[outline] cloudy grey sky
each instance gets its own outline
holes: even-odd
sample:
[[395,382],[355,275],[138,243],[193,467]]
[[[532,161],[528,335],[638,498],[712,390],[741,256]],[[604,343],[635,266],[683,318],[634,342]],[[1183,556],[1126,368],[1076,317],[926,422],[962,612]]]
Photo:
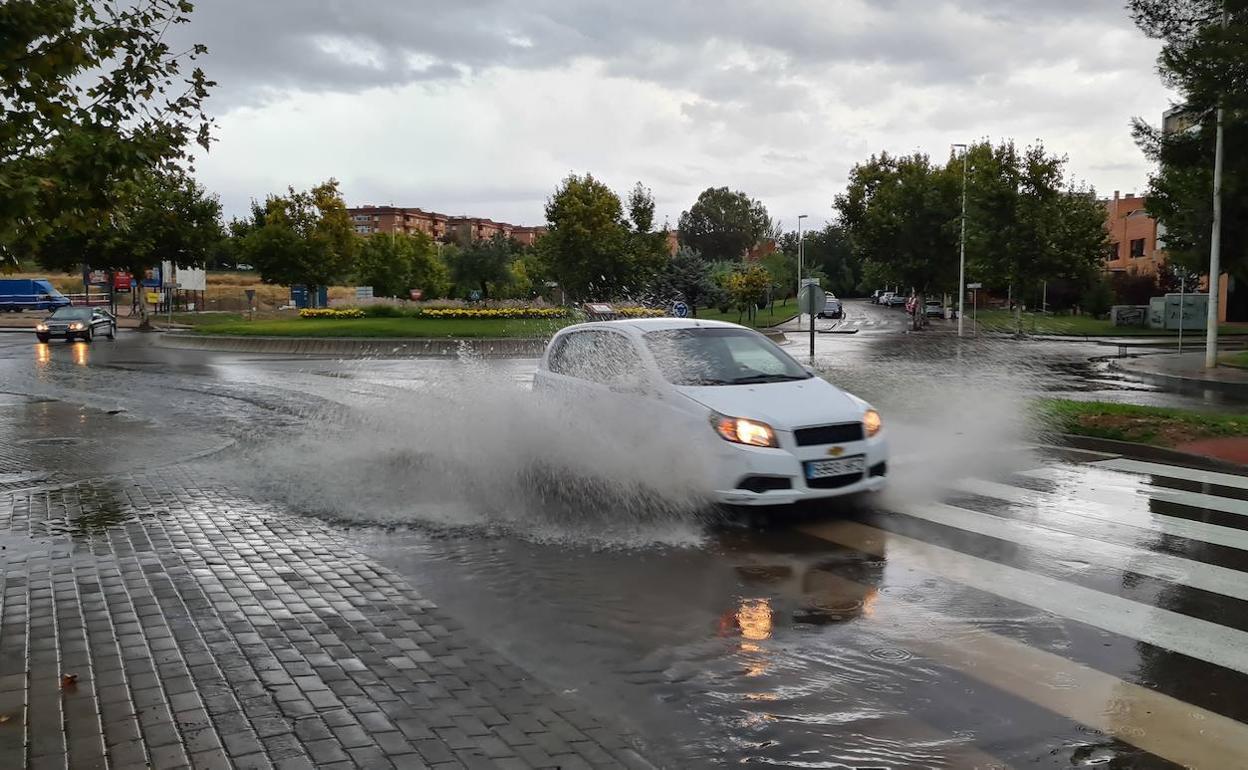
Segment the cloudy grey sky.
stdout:
[[675,220],[706,186],[738,187],[761,200],[790,229],[801,212],[818,221],[832,216],[831,203],[854,163],[878,151],[948,153],[950,144],[984,138],[1035,141],[1070,156],[1070,172],[1103,192],[1142,190],[1150,168],[1128,134],[1132,115],[1158,120],[1171,99],[1153,72],[1157,46],[1135,30],[1120,0],[202,0],[183,34],[210,46],[202,64],[219,84],[211,102],[220,140],[197,165],[201,179],[221,196],[228,216],[243,212],[250,198],[336,176],[350,205],[391,203],[528,224],[542,223],[544,201],[567,172],[592,172],[622,194],[639,179],[654,190],[660,220]]

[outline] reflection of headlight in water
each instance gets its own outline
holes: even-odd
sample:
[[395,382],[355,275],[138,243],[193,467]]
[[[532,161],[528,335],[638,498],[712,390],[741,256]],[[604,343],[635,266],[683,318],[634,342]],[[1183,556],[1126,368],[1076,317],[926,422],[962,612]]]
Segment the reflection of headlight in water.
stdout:
[[50,360],[51,353],[50,346],[45,343],[36,344],[36,360],[38,364],[47,364]]
[[762,640],[770,637],[773,629],[773,613],[768,599],[757,599],[755,600],[743,600],[736,614],[737,623],[744,638],[752,640]]
[[87,345],[76,345],[72,347],[74,363],[81,366],[86,366],[88,363],[88,351],[89,349]]
[[861,611],[863,616],[868,617],[874,615],[874,609],[879,597],[878,588],[874,587],[870,587],[867,592],[862,601],[862,606]]

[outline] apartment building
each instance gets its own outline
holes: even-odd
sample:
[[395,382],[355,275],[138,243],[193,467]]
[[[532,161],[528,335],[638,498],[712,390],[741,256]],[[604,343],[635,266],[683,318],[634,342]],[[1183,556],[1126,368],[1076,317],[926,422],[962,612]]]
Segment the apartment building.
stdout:
[[1165,264],[1165,253],[1159,243],[1159,229],[1157,221],[1150,216],[1146,210],[1147,198],[1130,193],[1124,197],[1116,190],[1112,199],[1102,201],[1106,211],[1106,225],[1109,241],[1108,250],[1105,257],[1105,269],[1110,272],[1136,272],[1154,274]]
[[365,205],[347,209],[356,233],[363,235],[369,235],[377,233],[405,233],[424,232],[435,240],[465,243],[501,235],[508,238],[514,238],[525,245],[532,245],[547,228],[541,226],[527,227],[475,217],[455,217],[410,207],[379,206]]

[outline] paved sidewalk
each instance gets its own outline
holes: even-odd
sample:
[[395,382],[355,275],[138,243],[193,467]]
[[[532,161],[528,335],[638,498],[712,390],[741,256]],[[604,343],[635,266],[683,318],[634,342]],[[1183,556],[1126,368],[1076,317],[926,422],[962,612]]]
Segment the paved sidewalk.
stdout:
[[1210,370],[1204,368],[1204,351],[1190,353],[1163,353],[1116,360],[1111,363],[1114,367],[1128,374],[1160,384],[1172,386],[1187,390],[1209,389],[1248,396],[1248,370],[1223,366]]
[[34,767],[277,768],[522,768],[649,767],[624,735],[587,714],[579,704],[552,693],[494,652],[466,637],[460,627],[399,577],[351,550],[326,525],[261,504],[200,478],[184,465],[162,470],[33,490],[0,493],[0,768]]

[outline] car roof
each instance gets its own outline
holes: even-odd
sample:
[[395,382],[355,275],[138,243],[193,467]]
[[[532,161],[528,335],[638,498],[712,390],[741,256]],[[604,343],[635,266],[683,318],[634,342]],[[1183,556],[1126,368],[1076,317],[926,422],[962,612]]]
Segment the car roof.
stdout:
[[733,323],[692,318],[681,318],[666,317],[658,318],[621,319],[610,321],[589,322],[566,327],[560,333],[593,328],[626,329],[643,332],[701,328],[730,328],[745,329],[747,328]]

